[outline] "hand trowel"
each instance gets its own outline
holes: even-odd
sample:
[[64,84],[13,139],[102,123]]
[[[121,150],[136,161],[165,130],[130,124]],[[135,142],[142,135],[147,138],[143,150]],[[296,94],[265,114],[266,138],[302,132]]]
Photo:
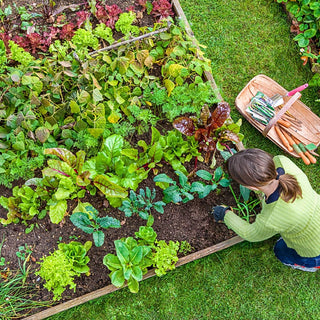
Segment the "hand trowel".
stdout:
[[306,88],[308,87],[308,83],[307,83],[303,85],[298,87],[298,88],[293,89],[293,90],[288,92],[287,94],[283,96],[279,94],[276,94],[270,98],[273,102],[272,106],[275,108],[283,104],[284,104],[284,102],[283,98],[289,96],[293,96],[296,92],[300,92]]

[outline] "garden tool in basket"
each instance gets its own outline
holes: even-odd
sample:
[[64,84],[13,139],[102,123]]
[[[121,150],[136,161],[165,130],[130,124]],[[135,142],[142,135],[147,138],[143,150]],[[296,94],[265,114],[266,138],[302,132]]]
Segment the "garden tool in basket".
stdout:
[[276,94],[270,98],[273,102],[272,103],[273,107],[275,108],[285,103],[283,98],[289,96],[293,96],[296,92],[300,92],[309,86],[308,85],[307,83],[303,85],[298,87],[298,88],[293,89],[293,90],[288,92],[285,96],[279,95],[281,94]]

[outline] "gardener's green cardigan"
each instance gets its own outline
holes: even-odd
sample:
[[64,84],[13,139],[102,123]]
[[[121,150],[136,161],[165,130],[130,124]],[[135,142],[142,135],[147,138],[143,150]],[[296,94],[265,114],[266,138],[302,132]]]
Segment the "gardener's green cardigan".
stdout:
[[280,198],[276,201],[269,204],[262,200],[262,210],[257,216],[254,223],[250,224],[229,210],[226,213],[224,220],[227,226],[233,230],[241,237],[246,240],[254,242],[265,240],[277,234],[280,234],[289,248],[293,248],[301,257],[315,257],[320,255],[320,196],[312,188],[307,177],[291,160],[284,156],[277,156],[273,158],[276,168],[280,167],[284,168],[285,172],[295,176],[302,190],[302,198],[298,198],[293,202],[287,203]]

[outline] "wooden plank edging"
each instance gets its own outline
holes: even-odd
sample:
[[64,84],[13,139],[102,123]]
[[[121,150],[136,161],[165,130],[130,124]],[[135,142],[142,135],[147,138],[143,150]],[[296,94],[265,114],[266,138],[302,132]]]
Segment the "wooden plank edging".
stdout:
[[[185,29],[187,33],[192,39],[198,50],[201,50],[198,45],[198,43],[196,39],[188,21],[180,4],[179,0],[172,0],[172,5],[178,18],[182,20],[184,24]],[[223,99],[211,72],[209,71],[204,71],[205,74],[207,79],[210,83],[219,101],[223,101]],[[201,59],[201,56],[198,56],[199,59]]]
[[[100,297],[105,295],[116,291],[122,288],[115,287],[114,285],[109,285],[105,287],[84,295],[74,299],[49,308],[36,314],[27,317],[22,320],[40,320],[56,314],[67,310],[71,308]],[[227,240],[212,246],[196,252],[181,258],[177,261],[176,267],[181,266],[219,251],[227,248],[243,241],[242,237],[236,236]],[[151,269],[148,273],[144,275],[143,280],[147,279],[151,277],[155,276],[155,269]]]

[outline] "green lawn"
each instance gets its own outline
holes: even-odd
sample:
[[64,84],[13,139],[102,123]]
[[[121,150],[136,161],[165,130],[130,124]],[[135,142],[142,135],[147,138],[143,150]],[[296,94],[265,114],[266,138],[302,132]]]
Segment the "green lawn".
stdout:
[[[161,278],[156,277],[143,281],[138,294],[131,294],[126,288],[52,317],[49,319],[140,319],[156,320],[174,319],[189,320],[208,319],[242,319],[246,320],[297,319],[318,320],[320,307],[319,282],[320,273],[306,273],[283,266],[273,255],[273,246],[277,237],[261,243],[251,244],[246,242],[180,267]],[[181,0],[181,4],[196,36],[200,43],[207,46],[206,56],[212,60],[213,75],[221,91],[223,97],[233,108],[232,116],[234,120],[241,118],[234,106],[236,96],[252,77],[262,73],[272,78],[289,90],[309,81],[312,75],[307,66],[303,66],[298,54],[298,50],[290,34],[290,26],[280,5],[271,0]],[[283,152],[244,121],[242,131],[246,136],[244,143],[246,147],[259,147],[276,155]],[[316,190],[320,193],[319,174],[319,165],[304,166],[301,160],[294,161],[306,171]],[[316,89],[309,88],[302,92],[302,100],[320,115],[319,104],[314,102],[317,98]]]

